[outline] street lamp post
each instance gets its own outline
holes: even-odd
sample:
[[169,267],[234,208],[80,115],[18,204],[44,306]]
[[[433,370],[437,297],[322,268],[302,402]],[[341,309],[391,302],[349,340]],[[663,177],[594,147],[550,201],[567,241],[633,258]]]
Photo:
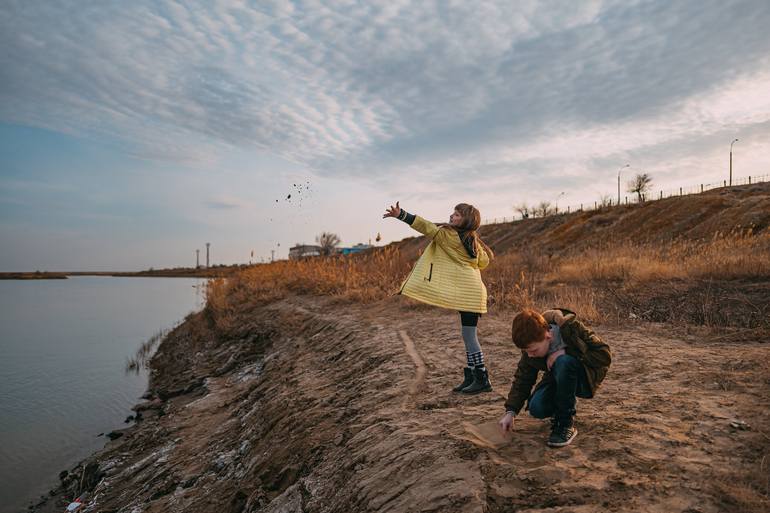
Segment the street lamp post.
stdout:
[[617,198],[617,205],[620,205],[621,200],[620,185],[620,179],[621,171],[625,168],[630,167],[630,164],[626,164],[626,165],[621,167],[618,171],[617,184],[618,191]]
[[558,200],[566,193],[562,192],[561,192],[557,197],[555,201],[555,211],[558,215]]
[[735,142],[739,142],[737,138],[731,142],[730,148],[730,152],[729,173],[729,185],[732,186],[732,157],[733,153],[732,149]]

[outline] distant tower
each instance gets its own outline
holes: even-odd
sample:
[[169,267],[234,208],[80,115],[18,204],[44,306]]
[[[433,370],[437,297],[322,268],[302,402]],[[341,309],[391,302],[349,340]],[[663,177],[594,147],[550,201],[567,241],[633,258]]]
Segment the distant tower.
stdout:
[[209,251],[210,243],[207,242],[206,245],[206,268],[209,268],[209,263],[210,265],[209,258]]
[[198,249],[196,249],[196,269],[198,269],[200,267],[199,262],[199,254],[200,250]]

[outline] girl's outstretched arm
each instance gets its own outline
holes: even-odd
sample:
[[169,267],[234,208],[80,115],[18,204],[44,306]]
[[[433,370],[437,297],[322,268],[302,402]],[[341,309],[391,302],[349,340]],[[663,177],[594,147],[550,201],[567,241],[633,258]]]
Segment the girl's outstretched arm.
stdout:
[[400,208],[398,201],[395,207],[391,206],[383,216],[383,218],[394,217],[404,221],[417,231],[425,235],[431,239],[434,239],[438,233],[440,233],[439,227],[433,223],[413,214],[411,214]]

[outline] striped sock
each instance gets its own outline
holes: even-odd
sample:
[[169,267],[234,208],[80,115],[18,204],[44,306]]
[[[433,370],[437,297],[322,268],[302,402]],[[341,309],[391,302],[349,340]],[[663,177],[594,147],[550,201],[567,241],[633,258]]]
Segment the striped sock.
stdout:
[[484,359],[483,352],[479,351],[478,352],[472,353],[467,353],[469,367],[484,368],[485,364],[484,363]]

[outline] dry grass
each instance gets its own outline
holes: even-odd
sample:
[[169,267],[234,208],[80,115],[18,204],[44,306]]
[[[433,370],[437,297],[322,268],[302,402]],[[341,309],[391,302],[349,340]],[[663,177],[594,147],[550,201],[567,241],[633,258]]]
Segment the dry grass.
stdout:
[[169,330],[160,330],[143,343],[137,351],[134,357],[128,358],[125,367],[126,373],[133,373],[138,374],[143,367],[147,370],[150,358],[155,348],[162,339],[168,334]]
[[[599,322],[607,319],[618,306],[607,307],[608,290],[643,284],[664,283],[671,280],[770,280],[770,233],[753,234],[749,232],[719,234],[706,241],[676,241],[665,244],[634,244],[625,243],[590,249],[580,253],[547,256],[533,249],[507,253],[497,257],[482,274],[489,293],[489,307],[519,309],[526,307],[543,309],[557,305],[578,311],[587,320]],[[210,281],[207,290],[207,312],[220,328],[229,325],[239,311],[252,305],[279,299],[289,294],[331,295],[341,301],[368,302],[380,300],[395,293],[412,268],[415,259],[405,257],[395,244],[378,250],[359,255],[314,258],[253,266],[231,276]]]
[[745,279],[770,279],[770,233],[755,235],[747,231],[727,234],[716,234],[710,241],[675,241],[668,244],[647,244],[637,245],[626,243],[592,249],[570,258],[563,258],[561,263],[549,274],[549,279],[572,283],[583,283],[587,281],[619,281],[637,283],[665,280],[689,280],[716,279],[720,280]]

